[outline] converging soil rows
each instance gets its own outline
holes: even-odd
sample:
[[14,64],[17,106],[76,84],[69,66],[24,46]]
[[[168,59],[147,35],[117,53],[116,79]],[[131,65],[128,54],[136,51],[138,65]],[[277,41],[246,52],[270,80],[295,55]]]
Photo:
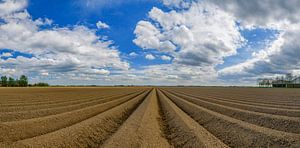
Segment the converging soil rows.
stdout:
[[300,91],[296,89],[243,88],[209,87],[89,87],[79,87],[75,88],[68,87],[64,88],[0,88],[0,147],[11,148],[19,148],[28,147],[32,148],[49,147],[102,147],[106,148],[125,147],[145,147],[156,148],[177,147],[214,148],[223,147],[300,147]]

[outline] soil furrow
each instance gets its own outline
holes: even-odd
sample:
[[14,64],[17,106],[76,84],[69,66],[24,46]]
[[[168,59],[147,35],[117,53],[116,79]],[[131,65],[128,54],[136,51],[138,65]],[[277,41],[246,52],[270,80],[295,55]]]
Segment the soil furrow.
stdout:
[[[51,95],[51,97],[41,96],[41,98],[40,100],[36,102],[31,102],[27,100],[29,99],[23,99],[23,101],[18,103],[6,104],[0,104],[1,107],[8,107],[6,108],[13,107],[18,107],[31,106],[48,105],[53,104],[64,103],[72,101],[78,101],[95,97],[97,97],[109,94],[115,94],[115,95],[119,94],[123,94],[129,92],[136,92],[136,90],[120,90],[116,92],[109,92],[111,91],[98,93],[92,94],[80,94],[76,95],[76,93],[68,95],[69,94],[59,94]],[[37,96],[34,97],[38,97],[38,94]],[[29,96],[28,96],[29,98],[31,97]],[[140,89],[139,91],[141,91]],[[47,98],[44,98],[45,97]]]
[[172,145],[176,147],[215,147],[228,147],[209,132],[201,126],[195,121],[181,110],[162,93],[158,90],[158,94],[164,117],[166,124],[167,131],[166,135]]
[[[245,105],[254,106],[261,108],[279,109],[280,110],[289,110],[293,111],[298,110],[300,109],[300,106],[293,106],[295,105],[294,103],[292,107],[291,105],[288,106],[275,104],[265,103],[259,103],[248,101],[238,100],[240,99],[230,98],[230,99],[224,96],[214,96],[210,94],[201,94],[191,93],[193,92],[188,93],[184,91],[176,90],[171,90],[171,91],[178,92],[188,95],[189,95],[200,98],[214,99],[214,100],[230,102],[230,103],[237,104]],[[170,89],[166,89],[168,90],[170,91]]]
[[[210,89],[210,91],[204,91],[201,89],[195,89],[197,90],[191,89],[182,89],[180,88],[176,90],[178,90],[185,91],[183,92],[195,94],[200,96],[204,94],[216,97],[217,98],[222,97],[220,98],[225,97],[229,99],[244,101],[257,103],[275,105],[292,106],[299,107],[300,105],[300,101],[297,99],[291,99],[300,97],[300,95],[296,96],[292,96],[290,93],[287,97],[286,95],[287,93],[278,94],[273,88],[272,94],[266,94],[262,95],[261,92],[264,89],[259,89],[260,91],[254,91],[253,94],[247,94],[247,91],[248,91],[252,90],[248,87],[246,91],[242,89],[239,89],[233,92],[231,89],[217,90],[219,89]],[[240,94],[235,94],[238,92]]]
[[221,140],[225,143],[232,147],[296,147],[300,145],[299,140],[300,138],[300,134],[295,134],[284,132],[262,127],[249,123],[218,113],[202,107],[180,98],[165,92],[168,97],[178,106],[191,116],[194,119]]
[[171,93],[173,94],[182,98],[183,98],[188,101],[208,109],[237,119],[254,124],[261,126],[270,128],[282,131],[299,134],[300,132],[300,118],[295,117],[291,117],[281,116],[269,114],[254,112],[241,109],[234,108],[227,106],[222,105],[199,99],[197,99],[193,97],[184,95],[185,94],[173,93],[175,92]]
[[171,147],[205,147],[209,148],[213,147],[244,147],[248,148],[257,147],[300,147],[300,89],[249,88],[243,87],[138,87],[125,87],[64,87],[34,88],[0,88],[0,148],[78,147],[156,147],[160,148]]
[[108,138],[113,134],[139,105],[144,99],[148,92],[148,91],[137,97],[125,103],[123,103],[111,109],[79,123],[56,131],[39,136],[28,139],[22,140],[11,144],[7,144],[7,147],[14,147],[12,148],[24,147],[36,148],[45,147],[100,147],[103,143]]
[[[79,104],[66,106],[53,108],[49,108],[37,110],[23,111],[18,112],[0,113],[0,121],[5,122],[10,122],[23,120],[37,118],[48,116],[52,115],[59,114],[66,112],[69,112],[73,110],[77,110],[83,108],[95,105],[100,104],[111,101],[115,99],[120,98],[126,96],[126,95],[119,96],[121,97],[116,96],[103,99],[95,100],[96,101],[87,102]],[[141,92],[138,92],[134,94],[137,94]]]
[[[283,116],[292,117],[300,117],[300,110],[290,109],[275,108],[265,107],[251,105],[245,104],[235,103],[228,101],[222,101],[222,99],[221,98],[215,99],[209,98],[199,97],[195,95],[188,94],[180,92],[179,93],[189,96],[215,103],[222,104],[224,105],[247,110],[252,111],[263,113],[279,115]],[[179,91],[174,91],[177,92]]]
[[[145,92],[131,95],[118,99],[102,104],[100,104],[81,109],[60,114],[43,117],[13,122],[4,122],[1,124],[9,128],[9,132],[7,131],[1,131],[0,134],[6,134],[5,136],[3,135],[0,136],[1,138],[6,137],[10,141],[15,141],[33,137],[41,135],[61,129],[75,124],[93,117],[103,112],[119,105],[132,99],[136,97],[143,97],[148,91]],[[5,139],[0,139],[0,142],[4,142]],[[5,130],[8,128],[3,128]]]
[[119,97],[131,94],[136,93],[136,90],[135,92],[119,94],[115,94],[111,95],[112,94],[108,94],[101,96],[91,96],[88,98],[80,98],[76,100],[69,101],[63,102],[46,104],[38,105],[21,106],[13,107],[1,107],[0,110],[0,117],[2,112],[2,114],[8,113],[15,112],[29,111],[33,110],[35,111],[41,109],[46,109],[62,107],[73,105],[77,105],[82,104],[89,102],[95,101],[103,99],[115,97]]
[[145,147],[166,148],[170,146],[166,139],[162,136],[162,132],[160,129],[159,121],[160,116],[158,110],[158,104],[156,95],[156,91],[154,88],[144,101],[133,113],[120,128],[115,134],[104,143],[103,147],[107,148],[124,147]]

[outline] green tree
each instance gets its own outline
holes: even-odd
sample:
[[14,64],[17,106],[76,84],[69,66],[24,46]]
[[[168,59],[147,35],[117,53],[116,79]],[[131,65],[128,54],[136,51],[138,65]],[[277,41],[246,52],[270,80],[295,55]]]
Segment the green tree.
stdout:
[[9,77],[8,82],[8,86],[10,87],[14,87],[15,85],[15,79],[11,77]]
[[1,83],[3,87],[7,87],[8,83],[7,81],[7,77],[6,76],[2,76],[1,79]]
[[28,78],[24,75],[22,75],[19,80],[19,86],[22,87],[27,87],[28,85]]
[[19,80],[17,78],[15,81],[15,87],[19,87],[20,85],[19,84]]

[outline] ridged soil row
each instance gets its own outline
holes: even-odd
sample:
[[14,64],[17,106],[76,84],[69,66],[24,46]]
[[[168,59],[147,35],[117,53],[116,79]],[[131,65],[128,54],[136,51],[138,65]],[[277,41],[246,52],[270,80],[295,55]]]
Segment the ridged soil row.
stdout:
[[18,106],[13,106],[5,107],[1,106],[0,110],[0,114],[4,112],[17,112],[34,110],[43,109],[54,108],[67,106],[71,105],[82,104],[82,103],[95,101],[103,99],[115,97],[115,98],[120,97],[138,92],[139,91],[135,91],[135,92],[119,94],[104,94],[101,96],[96,96],[94,95],[82,98],[80,97],[75,97],[77,98],[69,101],[57,102],[52,102],[47,104],[43,104],[35,105],[37,104],[32,105]]
[[[132,91],[133,90],[127,91],[123,90],[118,92],[109,92],[111,91],[99,93],[93,94],[72,94],[68,95],[64,94],[58,94],[52,95],[52,94],[48,96],[42,96],[44,97],[48,97],[47,99],[45,98],[41,98],[39,101],[31,102],[26,99],[25,99],[21,102],[17,103],[1,104],[0,103],[1,108],[6,107],[14,107],[33,106],[37,106],[41,105],[62,103],[72,101],[76,101],[80,100],[89,99],[95,97],[97,97],[108,94],[122,94],[130,92],[135,92],[145,90],[144,89],[140,90],[136,90]],[[39,97],[38,94],[37,96],[33,96],[35,97]],[[55,96],[56,95],[58,96]]]
[[[282,89],[278,90],[271,88],[272,91],[269,92],[259,88],[256,89],[260,91],[254,91],[252,92],[247,90],[241,91],[237,91],[237,93],[229,93],[228,95],[234,98],[237,98],[249,100],[258,100],[267,103],[270,101],[275,101],[275,103],[279,103],[283,104],[294,105],[296,102],[299,106],[300,104],[300,103],[298,99],[296,98],[300,97],[300,93],[296,91],[293,90],[295,89]],[[283,90],[291,90],[295,92],[287,91],[281,91]],[[243,98],[243,97],[247,96],[247,98]],[[222,93],[221,94],[222,96]]]
[[203,99],[196,98],[182,94],[179,93],[169,92],[188,101],[208,109],[240,120],[254,124],[278,130],[287,132],[300,134],[300,118],[298,117],[291,117],[281,116],[269,114],[255,112],[242,109],[234,108],[232,107],[210,102]]
[[274,101],[270,101],[267,103],[265,102],[263,103],[259,101],[254,102],[252,101],[247,100],[246,101],[245,96],[240,98],[244,98],[242,99],[237,98],[229,97],[225,95],[222,96],[209,94],[201,94],[193,92],[179,91],[181,90],[172,89],[168,89],[166,90],[178,92],[185,94],[196,96],[200,98],[206,98],[213,99],[217,100],[230,102],[233,103],[241,104],[245,104],[253,106],[264,107],[278,109],[296,110],[297,108],[299,111],[300,107],[300,106],[296,106],[295,104],[291,105],[281,105],[271,103]]
[[49,147],[100,147],[103,143],[106,140],[115,132],[130,115],[140,104],[145,98],[149,92],[148,90],[147,92],[125,103],[119,105],[93,117],[83,121],[59,130],[39,136],[28,139],[21,140],[6,146],[8,147],[12,147],[16,148],[21,147],[25,147],[27,146],[32,148]]
[[124,123],[112,137],[111,137],[104,143],[103,147],[107,148],[126,147],[144,147],[163,148],[171,147],[170,146],[167,140],[163,136],[163,134],[160,128],[160,124],[159,122],[160,118],[158,105],[158,101],[156,95],[156,89],[153,89],[144,101],[133,113]]
[[184,92],[176,91],[171,91],[169,90],[167,91],[179,93],[188,96],[211,102],[212,102],[224,105],[247,110],[252,111],[263,113],[273,114],[278,115],[292,117],[300,117],[300,110],[298,109],[286,109],[282,108],[266,107],[255,105],[250,105],[246,103],[236,103],[226,99],[220,98],[199,97],[199,96],[192,94],[188,94]]
[[110,109],[129,101],[135,98],[142,98],[150,91],[146,91],[139,94],[133,94],[119,99],[113,100],[109,102],[95,105],[84,108],[63,113],[44,117],[18,121],[12,122],[2,122],[0,125],[0,142],[8,142],[20,140],[37,136],[41,135],[58,130],[64,128],[68,127],[98,115]]
[[179,148],[186,147],[209,147],[207,148],[214,147],[214,148],[221,147],[229,147],[226,145],[209,132],[190,117],[185,113],[178,107],[167,97],[159,90],[158,91],[158,95],[160,104],[162,111],[163,120],[165,124],[164,128],[165,134],[170,144],[171,144],[175,147],[181,147]]
[[236,119],[213,111],[190,102],[178,97],[166,92],[164,92],[173,102],[188,114],[201,125],[221,140],[228,145],[232,147],[296,147],[300,145],[300,135],[298,134],[289,133],[271,129],[259,126]]
[[[226,98],[229,98],[233,100],[243,101],[256,103],[261,104],[266,104],[278,106],[279,105],[287,107],[290,106],[298,106],[299,108],[300,102],[297,103],[293,100],[284,100],[288,97],[286,96],[282,97],[285,99],[278,99],[278,96],[270,95],[263,95],[267,97],[265,97],[259,96],[256,92],[256,95],[246,94],[242,94],[244,95],[233,93],[225,92],[221,94],[219,93],[217,94],[213,92],[201,92],[190,90],[182,90],[181,88],[181,91],[183,91],[187,93],[190,93],[198,95],[204,94],[208,94],[217,98],[222,97],[223,99],[226,95]],[[241,91],[238,92],[241,93]],[[290,95],[289,93],[288,95]]]
[[61,107],[47,108],[43,109],[26,111],[14,112],[10,112],[0,113],[0,121],[4,122],[8,122],[17,121],[23,120],[36,118],[43,117],[51,115],[53,115],[80,109],[83,108],[95,105],[100,104],[111,101],[115,99],[116,99],[132,95],[141,93],[142,92],[137,92],[137,93],[125,95],[111,97],[103,99],[96,100],[89,102],[84,102],[80,104],[70,105],[68,105]]
[[[30,95],[26,95],[22,94],[22,98],[20,95],[20,101],[14,101],[10,100],[10,96],[6,96],[8,102],[2,102],[1,107],[7,107],[32,106],[36,105],[53,104],[66,102],[79,100],[83,99],[87,99],[96,96],[95,94],[81,94],[74,96],[75,95],[59,94],[49,94],[49,96],[45,95],[34,94]],[[96,95],[99,96],[99,94]]]
[[[34,94],[34,92],[30,95],[22,94],[22,96],[19,96],[19,101],[14,101],[11,97],[13,96],[6,96],[4,97],[8,100],[5,101],[1,100],[2,104],[1,105],[2,107],[29,106],[35,105],[50,104],[55,104],[55,103],[71,101],[80,99],[89,98],[95,96],[95,94],[61,94],[57,92],[56,94],[46,94],[42,95],[38,94]],[[97,96],[102,95],[101,93],[99,94],[97,94]]]

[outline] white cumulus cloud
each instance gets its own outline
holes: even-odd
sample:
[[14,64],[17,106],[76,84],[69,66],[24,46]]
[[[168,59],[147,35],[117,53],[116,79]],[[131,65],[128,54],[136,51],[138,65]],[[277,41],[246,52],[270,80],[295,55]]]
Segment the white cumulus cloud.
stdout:
[[217,5],[222,9],[235,16],[242,26],[248,28],[252,28],[259,27],[273,29],[279,31],[280,33],[274,41],[269,43],[269,45],[264,49],[253,54],[251,58],[245,61],[232,66],[227,67],[219,71],[220,76],[229,79],[235,79],[239,77],[252,79],[254,80],[263,77],[272,77],[289,73],[297,73],[300,69],[300,57],[299,53],[300,45],[298,41],[300,37],[300,17],[299,19],[300,11],[300,1],[296,0],[285,1],[277,0],[255,0],[249,1],[229,0],[225,0],[226,2],[218,0],[213,0],[212,2]]
[[277,27],[283,24],[288,23],[299,23],[300,21],[299,15],[300,15],[300,0],[253,0],[249,1],[237,0],[210,0],[209,2],[213,3],[217,5],[222,9],[229,13],[231,13],[236,16],[237,20],[241,21],[242,25],[249,26],[256,26],[273,27]]
[[158,8],[154,7],[149,13],[150,21],[145,21],[143,20],[138,23],[134,32],[136,36],[134,43],[144,49],[155,49],[163,53],[167,53],[173,57],[173,64],[177,66],[184,66],[190,68],[190,69],[201,70],[200,74],[210,73],[215,72],[215,66],[224,62],[224,58],[236,54],[238,48],[244,45],[245,40],[241,35],[235,19],[233,16],[220,9],[213,4],[202,2],[197,3],[191,3],[190,7],[176,11],[174,10],[166,12]]
[[131,52],[129,55],[129,56],[134,57],[138,56],[139,55],[135,52]]
[[110,28],[110,26],[103,22],[99,21],[98,21],[96,25],[98,29],[106,29]]
[[262,77],[274,76],[277,74],[281,74],[292,73],[300,69],[300,53],[299,55],[300,44],[297,42],[300,36],[300,32],[299,25],[293,26],[291,24],[289,29],[282,32],[275,41],[271,42],[268,47],[260,51],[252,56],[251,59],[247,60],[244,62],[222,69],[219,73],[223,76],[232,77],[232,78],[240,76],[247,77],[252,77],[254,78],[264,76]]
[[171,52],[175,50],[176,48],[177,47],[168,40],[163,40],[163,35],[161,34],[159,29],[154,26],[154,25],[147,21],[140,21],[137,26],[134,32],[135,33],[137,38],[133,40],[134,43],[144,49],[158,49],[156,50]]
[[12,57],[13,56],[12,53],[6,52],[5,52],[1,54],[0,57]]
[[[163,53],[167,53],[174,57],[172,66],[183,66],[187,68],[194,67],[203,72],[202,74],[212,73],[216,73],[220,79],[226,80],[233,79],[238,83],[242,81],[251,81],[254,85],[258,77],[269,77],[287,73],[299,73],[300,69],[299,51],[300,47],[297,41],[300,37],[299,29],[300,25],[300,18],[298,17],[300,13],[300,2],[296,0],[287,1],[275,0],[256,0],[250,1],[228,0],[206,0],[202,1],[198,0],[162,0],[165,5],[174,10],[168,11],[164,11],[155,7],[149,12],[149,17],[152,21],[140,21],[137,25],[135,32],[136,35],[135,44],[145,49],[156,49]],[[247,43],[240,33],[246,28],[251,31],[252,29],[259,28],[271,29],[279,32],[277,38],[264,49],[255,53],[248,59],[235,65],[223,68],[217,72],[215,66],[224,62],[224,58],[237,54],[237,49],[247,44]],[[181,73],[186,73],[181,69],[176,69],[176,72],[170,69],[169,75]],[[168,42],[174,48],[162,48],[162,43]]]
[[162,60],[169,61],[172,59],[170,56],[162,55],[161,58]]
[[[93,30],[81,25],[76,25],[69,27],[55,27],[50,26],[43,30],[41,26],[50,25],[53,23],[47,18],[43,19],[41,18],[34,20],[26,10],[25,5],[19,6],[28,2],[20,0],[21,4],[17,1],[8,0],[0,3],[0,14],[6,14],[0,16],[3,21],[0,25],[0,49],[9,49],[29,55],[24,57],[20,55],[16,58],[0,59],[1,70],[11,74],[13,70],[15,75],[19,75],[21,73],[31,75],[29,76],[39,75],[56,77],[60,79],[74,77],[80,77],[80,75],[92,76],[107,75],[111,72],[106,69],[115,70],[128,70],[130,64],[121,60],[119,51],[117,49],[112,43],[112,41],[102,40],[100,36],[96,35],[96,30]],[[8,11],[3,11],[3,8],[8,6],[15,8]]]
[[153,54],[148,54],[144,57],[148,60],[152,60],[156,59],[155,56],[151,55]]
[[23,10],[27,5],[28,4],[27,0],[2,0],[4,1],[0,1],[0,17],[2,17],[6,15],[8,15],[14,12]]
[[186,8],[189,7],[191,4],[191,0],[162,0],[163,4],[169,7]]
[[221,11],[217,8],[211,5],[203,3],[198,4],[193,4],[188,10],[184,10],[181,12],[177,12],[173,11],[169,12],[163,12],[157,8],[153,8],[149,14],[152,19],[156,21],[161,25],[162,29],[162,35],[171,42],[176,45],[179,50],[174,56],[177,62],[185,65],[204,66],[213,66],[217,64],[222,63],[224,57],[232,55],[236,53],[236,49],[241,46],[243,39],[238,30],[236,26],[234,18],[226,13]]

